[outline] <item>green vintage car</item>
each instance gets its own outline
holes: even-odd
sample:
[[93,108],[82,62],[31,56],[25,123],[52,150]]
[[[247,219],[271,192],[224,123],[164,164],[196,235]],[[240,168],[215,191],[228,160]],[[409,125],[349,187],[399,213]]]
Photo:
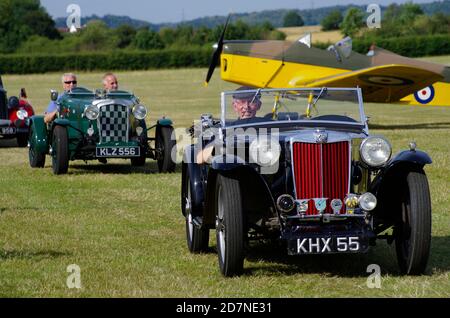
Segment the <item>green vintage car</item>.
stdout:
[[[172,153],[176,154],[176,142],[171,120],[167,118],[159,119],[156,124],[148,128],[145,121],[147,114],[147,109],[133,93],[122,91],[106,92],[102,90],[91,91],[85,88],[78,87],[59,96],[56,91],[52,91],[51,98],[58,106],[57,118],[49,124],[44,123],[44,116],[32,116],[29,138],[29,163],[32,168],[44,168],[46,155],[50,155],[52,159],[53,174],[67,174],[70,160],[98,160],[104,163],[110,158],[117,158],[130,159],[133,166],[143,166],[148,158],[157,160],[159,172],[173,172],[175,168],[175,162],[172,158]],[[148,138],[149,129],[156,129],[154,138]]]

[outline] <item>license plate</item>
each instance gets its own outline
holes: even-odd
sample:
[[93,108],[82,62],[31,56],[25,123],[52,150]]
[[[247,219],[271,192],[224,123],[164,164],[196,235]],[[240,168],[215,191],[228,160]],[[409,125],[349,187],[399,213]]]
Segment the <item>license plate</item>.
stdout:
[[9,135],[17,133],[16,132],[16,128],[14,127],[5,127],[0,129],[1,133],[1,134],[5,135]]
[[338,236],[336,237],[317,237],[299,238],[296,240],[292,240],[290,246],[290,254],[322,254],[345,253],[352,253],[363,252],[367,250],[368,246],[366,241],[357,236],[344,236],[340,237]]
[[109,157],[107,158],[116,157],[139,157],[140,155],[140,147],[97,147],[96,150],[96,157]]

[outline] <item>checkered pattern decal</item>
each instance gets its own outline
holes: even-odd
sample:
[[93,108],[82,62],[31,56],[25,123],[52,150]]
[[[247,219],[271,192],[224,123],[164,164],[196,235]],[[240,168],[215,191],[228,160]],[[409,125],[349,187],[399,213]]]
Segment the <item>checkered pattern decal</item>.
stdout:
[[128,110],[127,106],[119,105],[109,105],[101,107],[99,119],[100,123],[100,138],[102,143],[111,142],[128,142]]

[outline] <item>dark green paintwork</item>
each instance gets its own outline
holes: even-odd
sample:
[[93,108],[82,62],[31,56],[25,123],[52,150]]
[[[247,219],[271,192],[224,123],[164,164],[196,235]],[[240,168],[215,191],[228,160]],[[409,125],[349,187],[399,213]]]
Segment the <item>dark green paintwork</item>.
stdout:
[[31,124],[32,134],[29,141],[30,142],[30,146],[34,148],[37,153],[47,153],[49,144],[48,143],[47,133],[47,129],[46,125],[44,121],[44,116],[33,116],[31,119]]
[[163,119],[159,119],[157,123],[162,126],[171,126],[173,123],[171,119],[165,118],[161,118]]
[[[97,120],[91,121],[83,115],[86,107],[90,106],[95,99],[112,99],[130,102],[137,103],[138,99],[131,93],[123,91],[118,91],[114,93],[104,94],[97,94],[84,88],[76,88],[70,93],[65,93],[59,97],[58,102],[60,109],[59,116],[48,128],[44,121],[44,116],[34,116],[32,120],[36,128],[33,138],[36,151],[48,153],[49,144],[52,137],[52,129],[57,125],[67,127],[69,142],[69,157],[72,161],[77,155],[77,150],[83,141],[83,135],[86,134],[89,127],[94,128],[94,136],[98,136]],[[130,140],[129,142],[120,142],[102,143],[101,146],[128,147],[140,146],[138,142]],[[131,116],[131,122],[134,121],[132,114]],[[171,123],[170,118],[166,121]]]

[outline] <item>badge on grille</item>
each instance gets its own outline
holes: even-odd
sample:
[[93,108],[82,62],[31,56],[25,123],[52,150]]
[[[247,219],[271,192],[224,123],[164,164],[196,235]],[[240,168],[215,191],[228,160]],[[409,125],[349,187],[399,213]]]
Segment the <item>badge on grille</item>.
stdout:
[[339,199],[333,199],[331,202],[331,207],[335,215],[336,214],[340,214],[341,208],[342,210],[343,205],[342,201]]
[[314,201],[316,209],[318,210],[320,214],[324,214],[323,213],[326,208],[326,206],[327,198],[315,198]]
[[317,143],[326,143],[328,139],[328,133],[324,131],[317,130],[314,134],[316,142]]
[[308,210],[309,204],[308,206],[309,200],[310,199],[307,199],[303,200],[296,200],[297,206],[297,212],[300,216],[301,215],[305,214]]

